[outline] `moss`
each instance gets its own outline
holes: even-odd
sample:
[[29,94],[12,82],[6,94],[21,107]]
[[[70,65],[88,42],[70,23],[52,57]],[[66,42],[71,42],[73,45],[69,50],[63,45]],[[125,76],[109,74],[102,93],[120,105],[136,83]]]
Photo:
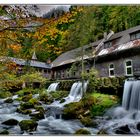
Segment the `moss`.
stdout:
[[34,108],[34,104],[30,102],[24,102],[26,103],[21,103],[20,106],[21,109],[24,110],[32,108]]
[[4,102],[7,103],[12,103],[13,101],[13,99],[11,98],[6,99]]
[[41,106],[35,106],[35,109],[38,111],[45,113],[45,111],[43,107]]
[[119,98],[118,100],[117,96],[113,95],[109,95],[97,93],[93,93],[92,95],[95,99],[96,97],[96,104],[93,105],[91,109],[91,112],[92,116],[96,116],[103,115],[105,113],[106,109],[107,109],[115,105],[119,102]]
[[35,98],[33,98],[29,100],[29,104],[30,103],[34,105],[40,105],[39,101]]
[[90,117],[82,117],[82,119],[80,119],[81,122],[84,126],[89,127],[93,127],[94,125],[94,128],[97,124],[94,122],[93,121]]
[[32,112],[32,111],[28,109],[22,110],[21,108],[17,108],[17,110],[16,111],[23,114],[31,114]]
[[0,91],[0,98],[4,99],[3,98],[11,97],[12,95],[12,93],[8,91]]
[[29,95],[26,95],[22,97],[22,101],[26,102],[30,100],[32,98],[32,94],[27,94]]
[[51,95],[53,99],[57,100],[61,100],[63,98],[68,96],[69,92],[67,91],[54,91],[56,92],[51,92],[50,95]]
[[22,120],[19,124],[20,127],[23,132],[24,130],[29,132],[34,131],[37,129],[38,123],[36,121],[32,120]]
[[78,135],[90,135],[91,133],[86,129],[80,129],[78,130],[73,134]]

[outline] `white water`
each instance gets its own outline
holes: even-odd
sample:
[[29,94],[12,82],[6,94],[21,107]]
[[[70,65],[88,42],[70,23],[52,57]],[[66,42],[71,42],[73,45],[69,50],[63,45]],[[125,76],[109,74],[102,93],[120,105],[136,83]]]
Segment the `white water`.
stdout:
[[[108,134],[115,135],[116,135],[117,132],[119,134],[140,135],[140,81],[138,80],[134,80],[128,81],[126,80],[124,85],[124,89],[122,102],[122,106],[113,108],[109,110],[108,111],[103,118],[104,119],[99,119],[99,129],[104,129],[106,130]],[[106,119],[104,118],[107,117],[111,119]],[[123,128],[122,130],[122,127],[125,127],[125,129]]]
[[[56,101],[51,104],[51,105],[56,106],[63,107],[63,106],[72,102],[76,102],[80,101],[83,95],[82,88],[82,82],[78,81],[80,82],[75,82],[72,86],[69,94],[65,99],[64,97],[65,101],[66,102],[60,103],[60,101]],[[84,82],[84,93],[85,93],[87,89],[88,81]]]
[[47,90],[48,92],[55,91],[57,90],[59,83],[54,83],[50,84],[50,85]]

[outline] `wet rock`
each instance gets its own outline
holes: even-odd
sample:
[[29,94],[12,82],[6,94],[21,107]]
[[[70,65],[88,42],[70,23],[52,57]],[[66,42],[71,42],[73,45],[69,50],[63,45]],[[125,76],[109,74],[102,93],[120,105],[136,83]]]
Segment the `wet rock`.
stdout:
[[41,110],[40,112],[34,112],[29,115],[33,118],[31,119],[38,120],[46,118],[44,116],[44,114]]
[[78,130],[73,134],[78,135],[90,135],[91,134],[90,131],[89,131],[86,129],[80,129]]
[[31,103],[31,102],[28,102],[20,104],[20,106],[22,110],[27,109],[29,109],[34,108],[34,104]]
[[15,110],[19,113],[26,114],[31,114],[32,112],[32,111],[28,109],[24,110],[20,109],[22,108],[17,108],[17,110]]
[[12,103],[13,101],[13,99],[11,98],[6,99],[4,102],[7,103]]
[[0,132],[0,135],[8,135],[10,133],[6,130],[4,130]]
[[36,121],[32,120],[22,120],[19,124],[20,127],[23,132],[24,130],[29,132],[34,131],[36,131],[38,124]]
[[43,107],[41,106],[35,106],[35,109],[38,111],[45,113],[45,111]]
[[65,99],[61,99],[60,103],[64,103],[65,101]]
[[22,101],[26,102],[30,100],[32,98],[32,94],[27,94],[29,95],[26,95],[22,97]]
[[13,119],[8,119],[10,120],[7,120],[1,123],[3,124],[12,126],[13,125],[17,125],[19,122],[17,120]]
[[98,135],[107,135],[108,134],[106,130],[105,129],[101,129],[97,134]]
[[80,120],[83,125],[87,127],[96,127],[97,125],[97,123],[93,121],[90,117],[82,117],[81,120]]
[[130,130],[128,125],[124,125],[126,126],[122,126],[118,128],[115,132],[117,133],[115,134],[132,134]]
[[138,123],[136,127],[140,132],[140,123]]

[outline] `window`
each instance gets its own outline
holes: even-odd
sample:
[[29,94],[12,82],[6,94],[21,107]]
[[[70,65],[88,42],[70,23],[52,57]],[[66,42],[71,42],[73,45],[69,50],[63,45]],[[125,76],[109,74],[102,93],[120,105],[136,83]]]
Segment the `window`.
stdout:
[[114,69],[114,64],[110,64],[109,67],[109,76],[111,77],[115,76]]
[[130,34],[130,40],[140,39],[140,31],[138,32],[136,32],[132,34]]
[[126,74],[128,76],[132,76],[133,75],[132,64],[132,60],[128,60],[125,62]]
[[108,48],[112,46],[112,42],[107,42],[103,45],[106,45],[103,47]]

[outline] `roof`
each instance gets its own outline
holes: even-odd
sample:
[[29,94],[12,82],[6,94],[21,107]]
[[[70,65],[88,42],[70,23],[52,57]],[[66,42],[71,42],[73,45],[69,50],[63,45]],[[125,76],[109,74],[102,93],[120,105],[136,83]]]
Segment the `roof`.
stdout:
[[[75,49],[74,49],[66,52],[57,57],[51,64],[52,67],[55,67],[67,64],[72,63],[80,59],[80,55],[82,50],[82,47],[80,47]],[[98,45],[101,41],[100,39],[99,41],[97,41],[88,45],[83,46],[85,50],[88,48],[90,48],[92,45],[94,47]],[[86,55],[83,57],[88,57]]]
[[[51,68],[50,64],[46,64],[46,63],[34,60],[30,60],[29,63],[30,61],[30,66],[34,67],[43,68],[50,69]],[[16,58],[10,57],[5,57],[2,59],[9,60],[10,60],[14,62],[19,65],[23,65],[21,66],[27,65],[27,61],[23,59]]]
[[[130,41],[130,35],[128,35],[132,33],[140,30],[140,25],[126,30],[124,31],[119,32],[112,35],[108,40],[104,41],[105,42],[110,41],[115,39],[120,38],[120,39],[117,45],[115,46],[113,46],[109,48],[104,49],[104,46],[101,47],[97,53],[96,51],[96,56],[103,56],[108,55],[106,54],[112,53],[116,51],[118,51],[118,52],[123,50],[132,48],[140,46],[140,39],[132,41]],[[69,64],[81,59],[80,56],[80,52],[82,47],[69,51],[62,54],[57,58],[53,61],[51,66],[54,67],[60,66],[62,65]],[[84,46],[84,49],[89,48],[91,46],[95,47],[99,45],[102,40],[101,38],[101,40],[91,43],[88,45]],[[84,59],[85,59],[96,57],[94,56],[86,56],[85,54]]]

